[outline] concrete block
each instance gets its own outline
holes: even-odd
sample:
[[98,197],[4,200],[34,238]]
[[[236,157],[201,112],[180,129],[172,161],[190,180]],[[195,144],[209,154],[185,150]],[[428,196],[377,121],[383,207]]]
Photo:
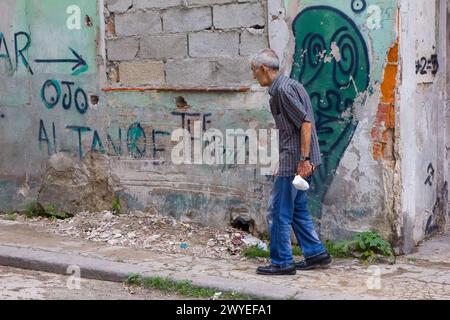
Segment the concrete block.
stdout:
[[141,39],[140,52],[140,58],[185,58],[187,55],[187,34],[169,34],[167,35],[151,36],[147,36]]
[[229,85],[242,85],[251,84],[253,81],[253,76],[251,70],[250,60],[246,57],[239,57],[237,58],[221,58],[214,62],[214,71],[211,78],[212,82],[218,85],[224,86]]
[[138,52],[139,48],[139,40],[135,38],[131,37],[132,38],[121,38],[107,41],[107,56],[109,61],[122,61],[131,60],[135,58]]
[[232,4],[220,6],[214,6],[213,8],[214,24],[215,28],[220,29],[234,28],[251,27],[256,25],[263,26],[266,24],[266,20],[264,16],[264,11],[263,7],[261,3],[245,3],[241,4]]
[[180,61],[168,61],[166,64],[166,72],[167,82],[169,85],[189,87],[196,86],[206,86],[210,85],[211,78],[213,70],[213,66],[211,62],[207,60],[199,59],[187,59]]
[[133,0],[108,0],[107,3],[107,7],[110,12],[121,13],[122,13],[126,12],[129,8],[133,6]]
[[169,32],[175,32],[198,31],[203,30],[212,27],[212,13],[211,8],[207,7],[201,8],[193,8],[189,9],[181,8],[168,9],[163,15],[163,27],[164,31]]
[[128,13],[120,15],[116,15],[115,20],[115,26],[116,34],[120,36],[145,35],[146,34],[158,33],[162,31],[161,20],[159,13],[153,12],[136,12],[134,13]]
[[135,0],[135,4],[137,9],[147,9],[160,8],[164,8],[182,5],[184,1],[182,0]]
[[120,83],[128,85],[160,85],[164,84],[165,80],[164,69],[164,63],[160,61],[138,61],[134,62],[124,62],[119,65],[119,69]]
[[194,33],[189,34],[189,55],[192,57],[233,57],[239,55],[239,34],[236,32],[213,32],[206,31],[202,32]]
[[240,55],[244,56],[248,56],[258,52],[259,50],[269,48],[268,37],[262,30],[258,30],[258,32],[253,32],[245,31],[241,34],[240,47]]
[[189,6],[204,6],[218,4],[225,4],[235,2],[235,0],[187,0],[188,7]]

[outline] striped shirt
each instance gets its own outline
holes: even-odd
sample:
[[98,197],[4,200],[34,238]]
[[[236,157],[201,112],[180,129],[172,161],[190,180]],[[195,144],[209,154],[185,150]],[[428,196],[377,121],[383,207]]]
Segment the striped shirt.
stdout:
[[271,96],[270,103],[271,112],[275,120],[276,126],[279,131],[279,163],[278,176],[295,176],[301,155],[301,126],[303,122],[310,122],[312,125],[310,155],[312,165],[317,166],[321,164],[320,150],[318,140],[311,101],[309,96],[302,84],[295,80],[283,75],[278,75],[270,87],[269,92]]

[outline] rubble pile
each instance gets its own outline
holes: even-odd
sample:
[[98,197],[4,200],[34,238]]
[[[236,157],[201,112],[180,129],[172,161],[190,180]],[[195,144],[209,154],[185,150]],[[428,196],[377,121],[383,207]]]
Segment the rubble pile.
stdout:
[[188,221],[180,221],[170,217],[137,211],[124,215],[114,215],[110,210],[97,213],[81,212],[72,218],[64,220],[51,220],[39,217],[31,219],[27,219],[23,216],[17,219],[29,223],[38,223],[45,226],[50,231],[62,236],[88,240],[96,242],[103,242],[113,246],[132,247],[151,250],[162,253],[184,254],[193,255],[197,257],[241,259],[242,250],[247,247],[257,246],[262,249],[267,249],[267,245],[262,241],[249,233],[230,227],[204,227]]

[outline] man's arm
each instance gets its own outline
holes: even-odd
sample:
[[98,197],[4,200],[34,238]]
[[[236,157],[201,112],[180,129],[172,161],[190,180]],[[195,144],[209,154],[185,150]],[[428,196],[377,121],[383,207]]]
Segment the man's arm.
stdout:
[[[310,158],[311,135],[312,129],[312,124],[309,122],[303,122],[301,128],[301,156]],[[311,164],[310,160],[305,160],[300,162],[298,166],[297,173],[299,175],[303,178],[307,178],[311,175],[313,171],[313,167]]]
[[310,122],[303,122],[301,129],[301,155],[306,157],[310,157],[310,153],[311,139],[312,126]]
[[[310,157],[311,135],[312,129],[312,125],[311,123],[313,120],[308,114],[305,107],[302,103],[299,98],[295,96],[293,92],[288,90],[282,90],[281,93],[281,98],[288,116],[289,118],[300,131],[301,129],[301,155],[306,157]],[[313,167],[308,159],[307,161],[301,161],[298,165],[297,174],[304,178],[309,177],[313,171]]]

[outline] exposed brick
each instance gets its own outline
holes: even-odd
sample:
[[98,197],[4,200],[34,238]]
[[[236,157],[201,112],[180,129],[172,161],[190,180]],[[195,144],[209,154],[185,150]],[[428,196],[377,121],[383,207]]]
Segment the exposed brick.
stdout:
[[158,33],[162,31],[161,20],[159,14],[155,12],[136,12],[134,13],[129,13],[120,15],[116,15],[115,20],[115,24],[116,34],[119,36],[144,35],[147,34]]
[[108,60],[113,61],[120,61],[131,60],[135,58],[138,52],[139,48],[139,41],[134,38],[120,38],[122,39],[110,40],[107,41],[107,52]]
[[388,111],[386,117],[386,127],[391,129],[395,129],[395,118],[396,120],[395,113],[395,107],[394,105],[390,105],[388,108]]
[[245,31],[241,34],[240,47],[240,55],[246,56],[251,55],[257,52],[262,49],[269,48],[268,37],[265,33],[261,32],[256,33],[254,32]]
[[150,36],[146,36],[141,40],[140,53],[140,57],[145,58],[183,58],[187,56],[187,34],[169,34],[171,35]]
[[160,85],[164,84],[165,80],[164,71],[164,63],[160,61],[139,61],[135,62],[124,62],[119,65],[119,71],[120,83],[128,85]]
[[395,96],[397,83],[398,63],[398,38],[397,41],[391,48],[388,53],[387,58],[388,61],[384,71],[384,75],[381,87],[381,99],[371,133],[373,144],[373,158],[376,160],[394,160],[395,128]]
[[127,11],[133,4],[133,0],[108,0],[107,3],[108,10],[111,12],[122,13]]
[[257,25],[261,26],[265,25],[264,11],[263,7],[261,3],[245,3],[243,4],[233,4],[213,7],[214,26],[219,29],[233,28],[250,27]]
[[382,102],[390,104],[395,103],[396,78],[398,70],[398,65],[389,64],[385,67],[384,74],[384,79],[381,85]]
[[115,31],[115,25],[113,20],[111,19],[109,19],[106,24],[106,31],[107,37],[109,37],[114,36],[116,32]]
[[182,5],[184,1],[182,0],[135,0],[135,4],[137,9],[147,9],[160,8],[164,8]]
[[171,32],[175,32],[198,31],[203,30],[212,27],[212,15],[211,8],[205,7],[203,8],[194,8],[190,9],[180,8],[168,9],[163,15],[163,25],[164,31]]
[[168,61],[166,64],[166,72],[167,82],[169,85],[182,86],[195,86],[202,85],[206,86],[211,85],[211,78],[213,70],[213,66],[211,62],[207,60],[197,59],[187,59],[180,61]]
[[192,57],[233,57],[239,55],[239,34],[236,32],[210,32],[207,31],[203,32],[193,33],[189,35],[189,55]]
[[398,39],[397,41],[394,45],[390,50],[388,54],[388,62],[391,63],[397,63],[399,58],[398,50],[399,48],[398,43]]
[[383,147],[381,143],[374,143],[373,146],[373,157],[375,161],[377,161],[381,159],[383,154]]

